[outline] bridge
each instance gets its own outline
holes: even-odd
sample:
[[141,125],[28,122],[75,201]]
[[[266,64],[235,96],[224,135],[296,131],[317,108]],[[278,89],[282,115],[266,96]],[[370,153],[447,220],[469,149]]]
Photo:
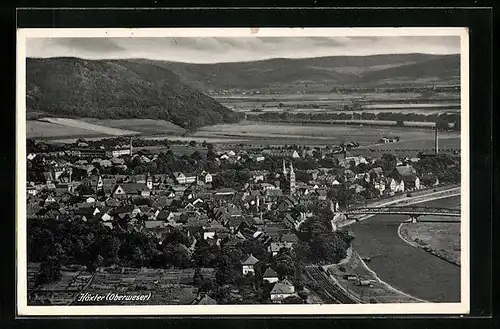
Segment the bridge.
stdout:
[[[409,216],[412,222],[417,222],[418,217],[426,215],[442,216],[449,217],[460,217],[461,213],[460,209],[443,208],[429,207],[407,206],[403,206],[399,207],[375,207],[355,208],[346,210],[342,213],[347,217],[350,215],[374,215],[378,214],[401,215],[405,215]],[[457,222],[461,221],[458,219],[451,220],[440,220],[442,221]],[[427,220],[430,222],[441,222],[438,220]]]

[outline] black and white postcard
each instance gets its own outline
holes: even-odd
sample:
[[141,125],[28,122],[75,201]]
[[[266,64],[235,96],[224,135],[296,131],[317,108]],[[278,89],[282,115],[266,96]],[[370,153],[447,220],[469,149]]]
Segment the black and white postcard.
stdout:
[[190,28],[182,29],[18,29],[17,106],[17,307],[19,315],[251,315],[344,314],[460,314],[469,313],[469,236],[468,31],[464,28]]

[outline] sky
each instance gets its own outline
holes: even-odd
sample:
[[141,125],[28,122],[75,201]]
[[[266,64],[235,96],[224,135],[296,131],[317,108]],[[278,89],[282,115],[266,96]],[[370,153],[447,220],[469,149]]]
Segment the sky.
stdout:
[[27,57],[45,58],[50,57],[77,57],[87,59],[107,59],[138,58],[195,63],[238,62],[261,60],[273,58],[304,58],[330,56],[355,56],[364,55],[418,53],[439,54],[460,54],[460,38],[456,36],[397,36],[353,37],[348,37],[196,37],[183,37],[179,38],[165,37],[153,38],[149,37],[93,38],[28,38],[26,42]]

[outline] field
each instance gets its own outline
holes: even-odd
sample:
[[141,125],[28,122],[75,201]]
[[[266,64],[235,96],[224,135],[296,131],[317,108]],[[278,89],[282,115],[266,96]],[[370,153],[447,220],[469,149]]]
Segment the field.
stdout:
[[66,126],[58,124],[40,121],[28,120],[26,126],[26,137],[29,138],[61,137],[73,136],[78,137],[95,136],[103,136],[103,133],[98,133],[94,131],[81,128]]
[[41,120],[60,125],[65,126],[93,131],[97,133],[108,135],[120,136],[124,135],[139,134],[136,131],[120,129],[111,127],[104,124],[99,121],[94,122],[96,123],[91,123],[81,120],[62,118],[45,118]]
[[163,120],[143,119],[106,119],[106,120],[91,118],[84,118],[79,120],[89,123],[92,123],[108,127],[116,128],[121,129],[128,129],[145,134],[161,134],[174,133],[181,134],[185,132],[185,129],[178,126],[168,121]]
[[[200,129],[192,136],[196,137],[225,138],[231,137],[236,139],[261,140],[265,143],[278,143],[291,144],[295,143],[300,144],[309,143],[313,145],[328,145],[354,141],[358,142],[361,147],[369,147],[375,149],[398,149],[433,148],[434,134],[432,130],[413,127],[402,127],[356,126],[350,125],[294,124],[242,122],[238,124],[208,126]],[[440,134],[440,148],[460,148],[460,134],[444,132]],[[384,136],[401,136],[401,142],[392,144],[379,144],[379,139]]]
[[[104,302],[90,304],[145,304],[149,305],[188,304],[197,296],[197,288],[193,286],[194,269],[148,269],[124,268],[123,273],[118,267],[118,270],[108,269],[93,274],[80,269],[65,269],[61,270],[62,277],[60,281],[40,286],[30,291],[29,303],[34,304],[47,299],[53,304],[60,305],[78,305],[85,304],[77,300],[81,293],[88,293],[104,295],[108,293],[129,294],[151,294],[151,298],[144,302]],[[37,269],[33,268],[31,272]]]
[[401,231],[402,236],[410,241],[417,243],[421,247],[426,250],[455,264],[460,265],[460,224],[454,223],[431,223],[419,222],[421,223],[403,224]]
[[146,134],[150,135],[155,134],[183,134],[186,130],[165,120],[137,119],[104,120],[92,118],[71,119],[61,118],[44,118],[36,120],[27,120],[27,138],[73,137],[94,137],[117,136],[129,135]]
[[[90,140],[120,134],[140,134],[147,139],[168,139],[174,141],[188,142],[193,141],[200,143],[204,142],[216,144],[279,145],[291,144],[316,146],[333,145],[355,141],[361,146],[351,152],[356,154],[377,156],[385,152],[389,152],[413,156],[420,152],[432,152],[434,148],[434,130],[418,127],[372,126],[365,125],[277,123],[262,123],[245,121],[235,124],[227,124],[208,126],[201,128],[193,133],[186,134],[183,129],[165,121],[144,119],[108,120],[87,119],[75,120],[51,118],[49,122],[27,120],[27,138],[50,138],[57,142],[73,143],[78,137],[84,137]],[[453,152],[460,149],[460,134],[456,132],[440,132],[439,148],[444,153]],[[380,144],[379,139],[384,136],[398,136],[402,139],[398,143]]]
[[348,93],[339,92],[307,93],[298,92],[294,93],[290,92],[263,94],[239,94],[219,96],[213,96],[223,105],[235,111],[246,112],[257,109],[261,111],[296,112],[306,113],[315,112],[337,112],[342,110],[345,105],[359,104],[362,109],[374,113],[386,111],[391,112],[407,112],[423,114],[441,113],[451,111],[460,111],[460,94],[454,91],[446,92],[435,92],[428,94],[416,92],[360,91],[353,90]]

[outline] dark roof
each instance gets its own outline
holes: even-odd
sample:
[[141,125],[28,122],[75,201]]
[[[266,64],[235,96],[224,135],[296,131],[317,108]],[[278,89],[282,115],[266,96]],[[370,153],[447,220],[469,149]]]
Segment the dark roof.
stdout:
[[263,276],[265,278],[273,277],[277,277],[279,275],[270,267],[268,267],[264,273]]
[[251,254],[250,255],[245,261],[242,261],[242,265],[254,265],[258,263],[259,261],[258,259]]
[[291,233],[287,233],[282,235],[280,240],[284,242],[294,242],[298,241],[298,237],[295,234]]
[[142,183],[122,183],[124,184],[120,184],[126,193],[135,193],[143,191],[149,191],[146,184]]

